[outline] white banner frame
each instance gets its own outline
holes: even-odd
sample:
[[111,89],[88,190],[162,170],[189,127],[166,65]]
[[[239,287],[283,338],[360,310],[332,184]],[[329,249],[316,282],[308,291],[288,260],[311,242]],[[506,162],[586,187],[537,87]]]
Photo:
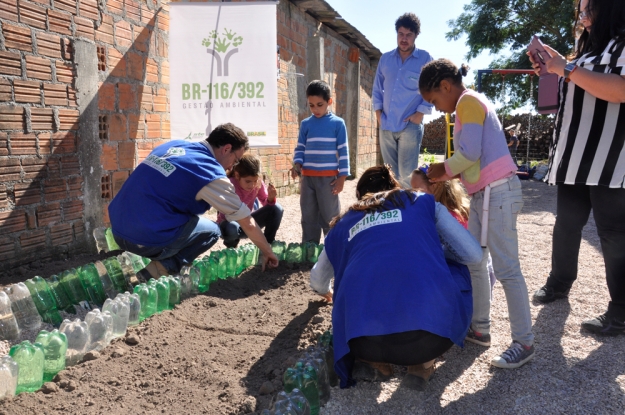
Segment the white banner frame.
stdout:
[[278,147],[278,98],[276,72],[277,18],[277,3],[273,1],[218,3],[170,3],[169,61],[170,65],[170,91],[171,139],[204,140],[213,128],[222,123],[230,122],[238,126],[247,134],[251,147]]

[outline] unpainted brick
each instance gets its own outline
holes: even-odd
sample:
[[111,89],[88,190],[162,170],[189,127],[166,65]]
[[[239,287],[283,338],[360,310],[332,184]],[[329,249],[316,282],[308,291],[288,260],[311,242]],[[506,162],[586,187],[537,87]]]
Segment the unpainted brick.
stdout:
[[55,9],[58,9],[67,11],[75,15],[77,14],[77,1],[75,0],[54,0],[54,3]]
[[67,109],[58,109],[59,126],[59,130],[77,130],[80,116],[79,110]]
[[138,1],[130,0],[125,0],[125,6],[126,14],[127,18],[128,18],[136,22],[140,22],[141,21],[140,10],[140,4]]
[[81,176],[76,176],[68,179],[69,195],[70,198],[74,198],[83,196],[82,188],[83,180]]
[[20,55],[15,53],[9,52],[0,51],[0,74],[19,76],[21,76],[21,60]]
[[20,22],[26,25],[35,27],[41,29],[46,29],[46,9],[37,5],[20,0],[19,3],[19,8]]
[[118,83],[119,103],[119,110],[134,110],[138,109],[137,104],[137,98],[135,89],[133,85],[129,84],[122,83]]
[[52,78],[51,61],[48,59],[41,58],[30,55],[26,55],[25,59],[26,61],[26,69],[28,78],[33,78],[41,80],[51,80]]
[[63,203],[62,208],[63,218],[65,221],[69,221],[82,219],[83,215],[84,207],[83,201],[77,200],[75,201],[70,201]]
[[61,37],[47,33],[37,33],[36,37],[37,39],[37,50],[39,54],[55,58],[61,58]]
[[120,142],[118,146],[118,151],[119,169],[131,169],[135,167],[135,163],[136,149],[135,142]]
[[76,107],[78,106],[77,101],[76,90],[70,86],[68,86],[68,106],[72,107]]
[[144,141],[142,142],[138,142],[137,145],[138,159],[138,163],[141,163],[150,153],[153,149],[154,148],[154,144],[152,142],[148,141]]
[[15,241],[12,239],[14,238],[6,237],[4,238],[0,238],[0,261],[4,261],[16,258],[15,257]]
[[146,63],[146,81],[148,82],[152,82],[157,83],[158,81],[158,64],[155,60],[147,58]]
[[168,85],[170,82],[170,77],[169,79],[170,73],[170,67],[168,62],[165,61],[161,63],[161,83]]
[[10,151],[11,155],[37,155],[37,139],[35,134],[28,134],[16,132],[9,134]]
[[5,40],[5,47],[8,49],[19,49],[19,50],[31,52],[32,48],[31,29],[12,25],[6,23],[2,25],[2,30]]
[[[77,151],[76,140],[76,136],[74,132],[70,131],[62,131],[52,134],[51,138],[52,142],[52,154],[63,154],[74,153]],[[41,141],[41,134],[40,139]]]
[[26,126],[24,116],[24,108],[10,105],[8,106],[0,106],[0,130],[24,130]]
[[49,108],[30,108],[31,116],[31,126],[33,130],[53,130],[54,126],[54,119],[53,110]]
[[8,200],[7,189],[5,185],[0,185],[0,209],[4,209],[8,207]]
[[76,36],[83,37],[94,40],[94,24],[92,20],[87,19],[75,16],[74,21],[76,29]]
[[107,66],[111,69],[110,75],[117,77],[126,77],[126,60],[124,56],[118,51],[114,48],[111,47],[107,49],[108,55],[108,62]]
[[42,230],[36,230],[31,232],[27,232],[20,235],[19,239],[22,250],[27,251],[33,251],[45,248],[46,244],[46,235],[45,230],[41,229]]
[[67,185],[64,179],[51,179],[44,182],[44,197],[46,202],[48,202],[65,199],[67,198]]
[[101,24],[98,28],[95,34],[96,40],[112,45],[114,44],[114,40],[113,21],[112,17],[108,15],[103,15]]
[[47,156],[51,154],[51,134],[47,132],[43,133],[40,133],[37,135],[39,148],[39,155],[43,156]]
[[80,168],[80,163],[78,157],[75,155],[66,155],[61,158],[61,163],[62,175],[65,176],[78,175],[81,173]]
[[43,83],[44,95],[44,105],[68,106],[68,99],[67,86],[64,84],[51,84]]
[[146,58],[134,52],[126,52],[125,58],[127,63],[127,72],[129,78],[137,80],[142,81],[144,76],[144,63]]
[[117,145],[103,144],[102,149],[101,161],[103,166],[104,170],[112,171],[116,171],[118,168],[117,149]]
[[96,0],[80,0],[79,6],[80,12],[79,11],[80,16],[96,21],[99,17],[97,2]]
[[127,171],[121,171],[117,172],[112,173],[112,187],[113,197],[115,197],[122,186],[129,176],[129,172]]
[[50,31],[62,34],[69,35],[73,35],[70,27],[72,22],[71,18],[73,18],[71,14],[50,9],[47,9],[49,27]]
[[162,138],[166,139],[170,139],[171,137],[170,124],[170,120],[163,119],[162,122]]
[[73,51],[73,47],[71,39],[63,38],[61,40],[61,58],[65,60],[72,60]]
[[153,96],[154,107],[154,111],[161,112],[168,112],[168,105],[167,90],[163,89],[159,89],[158,94]]
[[128,129],[129,135],[128,133],[130,139],[143,139],[145,136],[145,123],[143,115],[133,114],[128,114]]
[[147,136],[147,138],[161,138],[161,118],[159,114],[146,114]]
[[99,86],[98,92],[98,108],[102,110],[115,111],[115,97],[116,85],[112,83],[104,83]]
[[116,113],[109,116],[109,128],[108,130],[109,140],[116,141],[120,141],[128,139],[127,128],[127,120],[125,114]]
[[27,210],[26,213],[27,225],[27,229],[33,229],[37,228],[37,221],[35,212],[32,210]]
[[56,158],[49,158],[47,162],[48,171],[47,173],[47,177],[50,178],[59,178],[61,175],[60,159]]
[[151,10],[147,3],[141,2],[141,22],[150,26],[154,26],[156,17],[156,12],[153,10]]
[[56,81],[64,83],[69,84],[73,83],[74,73],[73,65],[65,63],[61,61],[55,61],[56,73]]
[[119,15],[123,15],[124,14],[123,1],[113,0],[108,0],[106,4],[107,8],[107,10],[111,13]]
[[115,24],[115,35],[116,45],[122,47],[129,48],[132,44],[132,32],[131,27],[129,23],[122,20],[116,23]]
[[62,220],[61,209],[61,203],[51,203],[37,207],[36,212],[37,222],[40,227],[44,227],[56,224]]
[[16,159],[12,159],[2,158],[0,161],[0,182],[5,183],[20,180],[21,178],[21,173],[20,160]]
[[16,206],[21,206],[33,204],[41,202],[41,191],[39,182],[32,182],[30,183],[16,183],[14,186],[14,190],[15,202]]
[[161,30],[166,32],[169,31],[169,14],[162,9],[160,9],[158,13],[157,24],[158,22],[158,28]]
[[143,109],[147,111],[152,111],[153,109],[152,94],[152,88],[148,86],[140,86],[139,88],[141,92],[141,101],[140,105],[141,109]]
[[12,101],[13,97],[12,96],[12,89],[11,84],[7,79],[1,78],[0,78],[0,102],[5,102]]
[[157,52],[158,56],[165,58],[168,58],[168,46],[165,35],[163,33],[159,33],[157,37],[153,37],[155,38]]
[[7,156],[8,154],[8,136],[6,132],[0,132],[0,156]]
[[[81,219],[80,221],[76,221],[73,223],[74,235],[77,241],[83,238],[84,238],[85,230],[84,222]],[[109,224],[108,219],[108,215],[106,218],[107,222],[104,222],[108,224]]]
[[17,0],[4,0],[0,2],[0,18],[16,22],[18,21],[18,11]]
[[24,210],[12,210],[14,211],[0,212],[0,234],[6,234],[26,230],[26,216]]
[[148,27],[134,26],[133,25],[134,42],[133,44],[134,48],[142,52],[148,52],[148,50],[151,38],[153,36],[152,31]]
[[41,104],[41,83],[36,81],[30,81],[14,80],[14,88],[15,98],[16,102],[29,103],[36,103]]

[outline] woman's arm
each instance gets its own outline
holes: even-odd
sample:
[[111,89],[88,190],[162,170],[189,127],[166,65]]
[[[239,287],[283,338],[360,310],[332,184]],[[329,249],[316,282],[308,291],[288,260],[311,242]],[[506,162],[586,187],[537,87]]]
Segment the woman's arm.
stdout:
[[446,207],[436,201],[435,212],[436,228],[438,232],[440,240],[443,245],[446,258],[453,260],[462,264],[466,264],[477,263],[481,261],[483,253],[480,245],[476,239],[451,215]]
[[327,301],[332,302],[332,293],[330,285],[331,280],[334,276],[334,272],[333,267],[326,254],[324,249],[319,256],[317,262],[313,267],[310,274],[310,287],[318,294],[326,298]]

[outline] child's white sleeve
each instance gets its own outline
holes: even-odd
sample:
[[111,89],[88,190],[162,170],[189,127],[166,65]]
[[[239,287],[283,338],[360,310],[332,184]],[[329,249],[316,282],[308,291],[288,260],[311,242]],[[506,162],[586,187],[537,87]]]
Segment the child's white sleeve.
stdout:
[[324,249],[319,256],[317,262],[312,268],[310,276],[310,287],[317,293],[321,295],[327,294],[331,289],[330,284],[331,280],[334,276],[334,272],[333,267],[326,254]]

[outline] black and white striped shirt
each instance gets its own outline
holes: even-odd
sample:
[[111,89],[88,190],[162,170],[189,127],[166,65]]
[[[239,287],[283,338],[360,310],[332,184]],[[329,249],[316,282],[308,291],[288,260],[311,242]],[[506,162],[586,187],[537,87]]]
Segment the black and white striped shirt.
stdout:
[[[612,103],[599,99],[572,82],[567,83],[560,77],[560,104],[555,122],[554,135],[550,151],[549,170],[546,181],[550,184],[578,184],[607,186],[613,188],[625,188],[625,104]],[[625,42],[616,43],[613,38],[600,56],[584,55],[577,60],[576,65],[595,72],[625,75]]]

